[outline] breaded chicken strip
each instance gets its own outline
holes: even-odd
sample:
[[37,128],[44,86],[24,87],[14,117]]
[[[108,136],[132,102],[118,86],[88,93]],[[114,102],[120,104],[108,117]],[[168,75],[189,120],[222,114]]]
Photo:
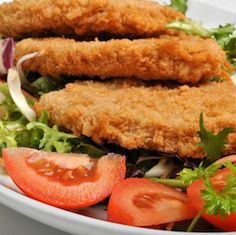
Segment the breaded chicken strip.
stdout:
[[16,49],[16,60],[26,54],[39,51],[41,55],[25,62],[23,67],[29,71],[39,72],[43,75],[58,76],[87,76],[91,77],[98,76],[103,79],[111,77],[134,77],[143,80],[176,80],[182,83],[195,83],[202,79],[209,80],[212,76],[217,76],[221,74],[222,66],[226,59],[225,54],[217,43],[211,39],[204,39],[194,36],[184,36],[180,37],[164,36],[158,39],[147,39],[127,40],[129,39],[103,41],[83,42],[77,42],[73,40],[60,38],[42,39],[25,39],[18,43]]
[[[215,83],[215,82],[204,84],[198,87],[190,87],[186,85],[177,87],[169,87],[158,85],[149,86],[142,84],[132,84],[132,81],[123,80],[118,81],[104,82],[95,82],[89,81],[72,84],[68,84],[65,89],[49,93],[41,97],[38,109],[48,111],[50,115],[50,120],[54,123],[65,127],[80,137],[81,134],[92,138],[96,143],[101,144],[105,141],[119,145],[128,149],[133,149],[142,148],[152,150],[156,150],[168,153],[176,153],[182,157],[188,157],[201,158],[206,155],[203,150],[196,145],[200,142],[197,132],[199,131],[199,116],[202,111],[204,114],[205,124],[207,128],[214,132],[219,132],[225,127],[231,127],[236,128],[236,87],[231,82]],[[236,153],[236,132],[229,135],[229,145],[226,146],[224,153]]]
[[15,0],[11,3],[5,3],[0,6],[0,35],[7,37],[11,37],[22,38],[31,35],[37,36],[50,34],[63,35],[75,35],[79,36],[88,35],[97,35],[101,33],[108,33],[116,35],[121,35],[143,37],[153,36],[169,32],[165,28],[166,24],[176,19],[185,19],[184,15],[166,6],[161,5],[156,2],[145,0]]

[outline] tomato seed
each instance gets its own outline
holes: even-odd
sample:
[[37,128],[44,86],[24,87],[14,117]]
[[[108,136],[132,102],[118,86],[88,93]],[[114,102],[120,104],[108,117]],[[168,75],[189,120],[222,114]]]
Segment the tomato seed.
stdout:
[[77,167],[72,169],[66,168],[64,164],[56,164],[52,161],[50,161],[45,158],[37,156],[32,155],[27,158],[26,159],[27,164],[29,164],[32,168],[38,172],[38,173],[55,180],[59,181],[61,180],[67,182],[72,182],[72,181],[80,179],[84,177],[88,177],[93,173],[95,165],[96,165],[95,162],[90,162],[87,169],[85,166],[80,165]]
[[161,200],[161,196],[160,198],[157,194],[151,193],[147,194],[136,195],[134,199],[133,200],[134,205],[140,208],[145,208],[149,209],[152,208],[155,203],[155,201]]

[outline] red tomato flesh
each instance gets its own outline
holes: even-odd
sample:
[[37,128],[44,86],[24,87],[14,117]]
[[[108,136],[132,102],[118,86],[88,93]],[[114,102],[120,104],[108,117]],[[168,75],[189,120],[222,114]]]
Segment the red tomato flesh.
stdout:
[[153,182],[151,180],[147,179],[130,178],[123,181],[118,184],[114,189],[110,198],[108,208],[108,220],[112,222],[129,225],[136,226],[150,226],[168,223],[173,222],[181,221],[193,218],[196,214],[193,210],[189,204],[187,196],[182,192],[174,188]]
[[126,171],[125,157],[117,154],[108,154],[98,159],[94,159],[82,154],[69,154],[49,153],[28,148],[7,148],[2,151],[4,163],[7,171],[10,176],[16,184],[25,194],[34,199],[54,206],[66,209],[70,209],[86,207],[98,203],[110,195],[115,185],[124,179]]
[[[199,211],[204,207],[205,203],[201,196],[201,192],[204,188],[204,181],[203,179],[199,179],[189,186],[187,190],[187,194],[192,205],[195,210]],[[219,228],[225,231],[236,231],[236,213],[233,213],[223,219],[221,219],[219,215],[216,216],[212,215],[208,215],[205,213],[203,213],[202,217],[209,222]],[[232,172],[229,168],[225,168],[223,169],[218,171],[212,178],[212,182],[213,186],[215,189],[220,191],[224,189],[228,175],[232,173]]]

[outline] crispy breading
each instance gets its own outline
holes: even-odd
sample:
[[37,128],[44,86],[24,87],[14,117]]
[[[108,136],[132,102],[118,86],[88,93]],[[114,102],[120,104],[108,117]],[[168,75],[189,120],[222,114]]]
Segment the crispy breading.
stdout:
[[196,145],[200,142],[198,134],[200,113],[203,112],[205,124],[208,129],[216,133],[220,131],[225,127],[234,127],[234,132],[229,135],[229,143],[225,148],[224,153],[236,153],[236,135],[235,130],[236,126],[236,87],[230,82],[217,83],[215,82],[202,84],[198,86],[192,87],[187,85],[170,87],[162,85],[145,85],[140,80],[138,85],[133,81],[122,80],[109,82],[79,81],[74,84],[68,84],[65,89],[49,93],[42,96],[38,105],[38,111],[43,109],[49,112],[51,122],[57,124],[66,128],[79,136],[82,134],[92,138],[96,143],[101,144],[106,141],[110,143],[114,143],[128,149],[135,149],[140,148],[152,150],[156,150],[168,153],[176,153],[183,158],[187,157],[200,158],[206,155],[203,150]]
[[208,80],[213,77],[221,74],[222,66],[226,59],[226,57],[220,46],[212,39],[204,39],[194,36],[185,35],[180,37],[164,36],[160,38],[129,40],[127,39],[103,41],[81,42],[77,42],[71,39],[56,38],[42,39],[26,39],[19,42],[16,47],[16,60],[26,54],[39,51],[41,55],[25,62],[23,67],[27,70],[38,72],[45,76],[49,75],[54,77],[66,75],[67,76],[86,76],[91,77],[98,76],[103,79],[113,77],[133,77],[143,80],[176,80],[182,83],[195,83],[202,79]]
[[116,35],[146,37],[154,36],[169,32],[165,28],[166,24],[176,19],[183,19],[186,17],[181,13],[176,11],[166,6],[160,5],[159,3],[147,0],[63,0],[15,0],[11,3],[5,3],[0,6],[0,35],[7,37],[11,37],[22,38],[31,35],[37,36],[50,34],[63,35],[75,35],[79,36],[88,35],[96,35],[102,33],[108,33]]

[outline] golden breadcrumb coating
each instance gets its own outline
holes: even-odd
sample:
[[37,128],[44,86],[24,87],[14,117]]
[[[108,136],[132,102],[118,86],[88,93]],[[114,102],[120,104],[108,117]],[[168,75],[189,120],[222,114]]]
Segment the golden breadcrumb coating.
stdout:
[[38,36],[50,34],[83,36],[84,35],[97,35],[101,33],[108,33],[116,35],[120,35],[144,37],[153,36],[169,32],[165,28],[166,24],[176,19],[184,19],[185,17],[182,13],[177,12],[169,7],[161,5],[156,2],[145,0],[15,0],[11,3],[5,3],[0,6],[0,35],[7,37],[11,37],[22,38],[31,35]]
[[43,109],[49,112],[51,122],[62,126],[79,136],[82,134],[92,138],[96,143],[101,144],[105,141],[116,144],[128,149],[135,149],[140,148],[152,150],[156,150],[168,153],[176,153],[183,158],[188,157],[201,158],[207,154],[197,145],[200,141],[198,134],[200,113],[203,112],[205,124],[208,129],[216,133],[220,131],[225,127],[233,127],[235,132],[230,134],[228,139],[229,143],[224,150],[224,154],[236,153],[236,135],[235,131],[236,125],[236,87],[230,82],[217,83],[215,82],[203,84],[193,87],[185,85],[181,86],[169,87],[161,85],[155,85],[149,86],[142,83],[137,84],[133,81],[122,80],[118,81],[110,81],[112,82],[77,81],[77,83],[67,85],[65,89],[49,93],[42,96],[38,105],[38,111]]
[[16,52],[16,60],[26,54],[39,51],[41,55],[25,62],[23,67],[29,71],[38,72],[45,76],[49,75],[54,77],[66,75],[67,76],[86,76],[91,77],[98,76],[103,79],[113,77],[133,77],[143,80],[176,80],[182,83],[195,83],[202,79],[207,81],[214,76],[221,75],[222,67],[226,59],[226,57],[220,46],[212,39],[204,39],[194,36],[188,36],[184,35],[179,37],[167,36],[163,36],[160,38],[129,40],[127,39],[103,41],[81,42],[77,42],[71,39],[56,38],[38,39],[26,39],[17,43]]

